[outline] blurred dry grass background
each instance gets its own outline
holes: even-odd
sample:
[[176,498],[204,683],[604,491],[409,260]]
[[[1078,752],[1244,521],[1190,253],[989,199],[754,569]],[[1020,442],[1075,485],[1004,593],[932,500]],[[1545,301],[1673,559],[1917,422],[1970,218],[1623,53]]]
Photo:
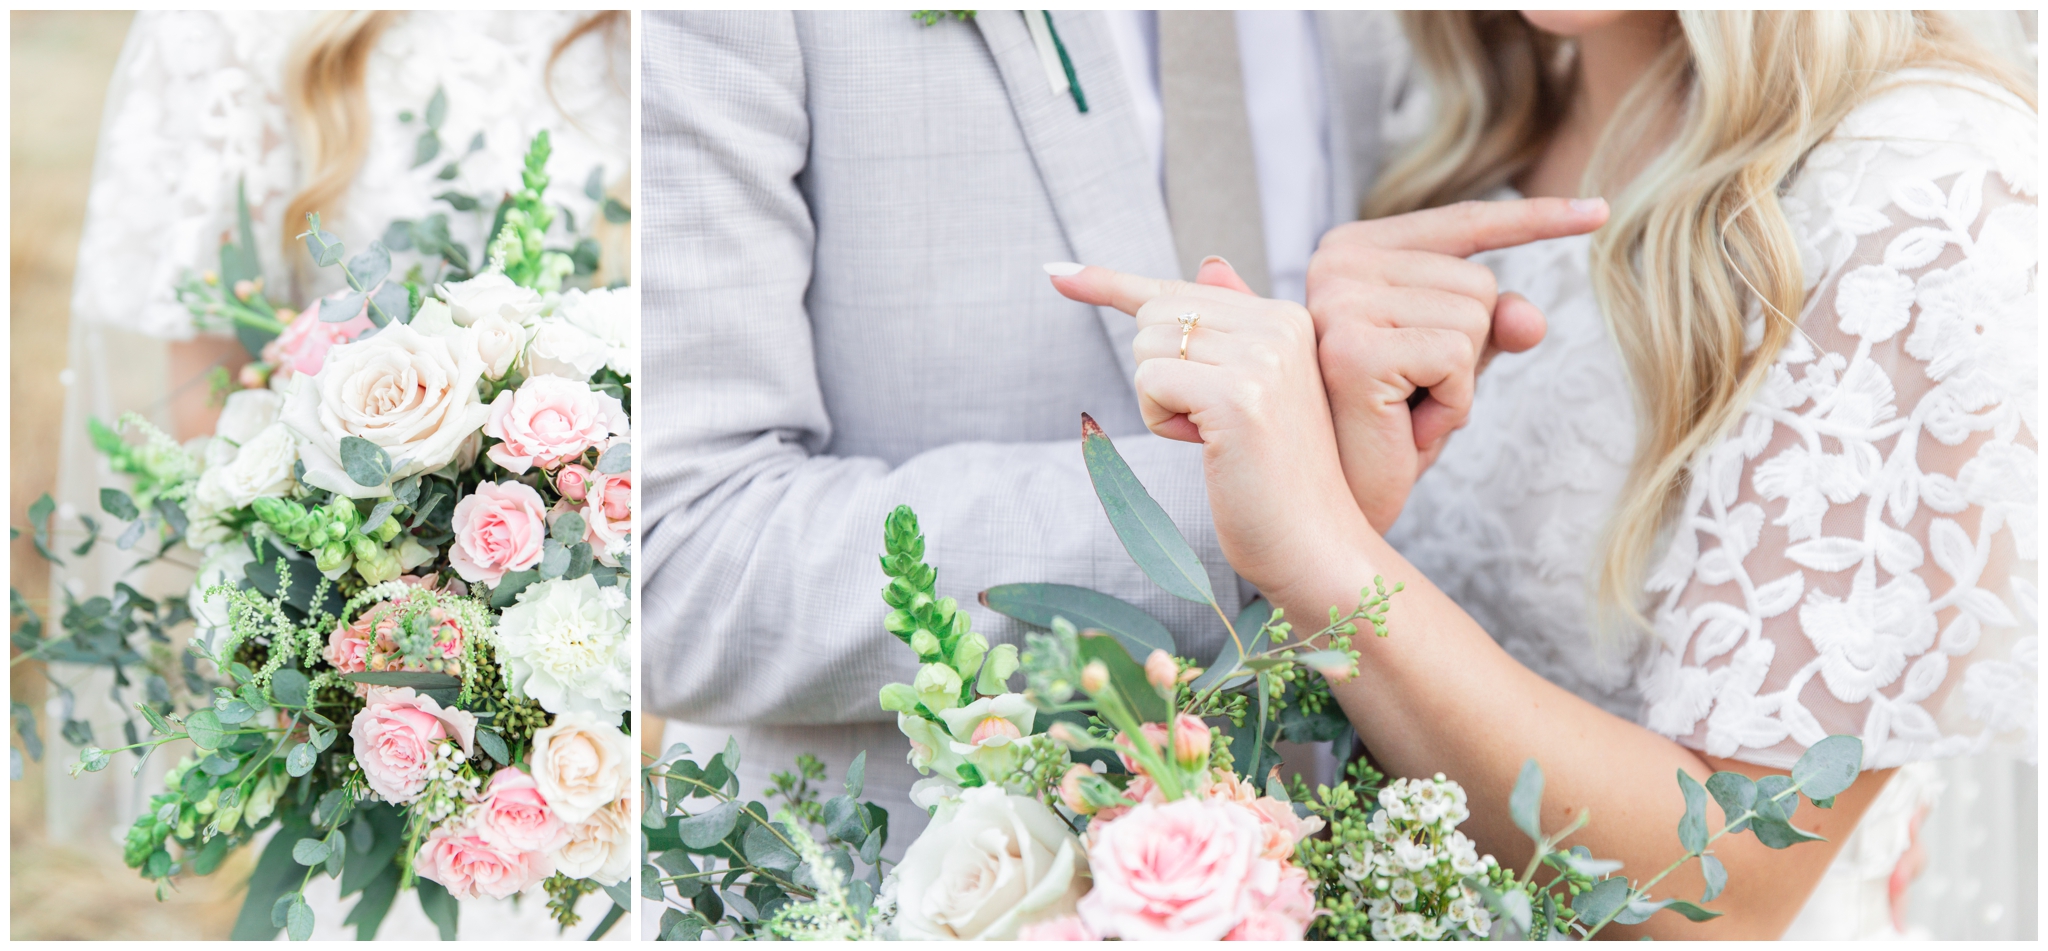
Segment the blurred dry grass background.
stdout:
[[[69,297],[105,92],[132,15],[124,12],[15,12],[10,16],[11,122],[10,525],[26,526],[26,507],[55,482],[65,389],[59,375],[68,363]],[[241,901],[235,885],[247,871],[229,868],[190,883],[164,903],[156,902],[153,887],[124,866],[113,840],[52,842],[47,835],[44,775],[49,762],[28,764],[23,779],[10,784],[10,938],[15,939],[225,939]],[[49,584],[49,571],[25,537],[10,543],[10,583],[39,604]],[[37,710],[39,721],[47,692],[40,665],[30,662],[10,670],[10,697]]]

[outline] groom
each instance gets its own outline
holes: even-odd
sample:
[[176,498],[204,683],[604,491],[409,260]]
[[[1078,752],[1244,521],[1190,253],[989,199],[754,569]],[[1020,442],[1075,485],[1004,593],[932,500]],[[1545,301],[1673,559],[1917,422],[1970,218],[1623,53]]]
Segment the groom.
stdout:
[[[882,518],[899,503],[918,511],[941,595],[958,599],[993,643],[1020,643],[1021,625],[974,606],[978,591],[1008,582],[1059,582],[1108,591],[1163,620],[1183,653],[1206,661],[1222,646],[1211,611],[1166,595],[1134,566],[1101,513],[1078,450],[1080,413],[1092,413],[1201,556],[1227,612],[1247,597],[1218,549],[1204,494],[1199,447],[1150,436],[1131,391],[1133,321],[1116,310],[1073,303],[1051,290],[1040,265],[1071,260],[1138,274],[1192,276],[1205,254],[1227,257],[1254,293],[1304,300],[1311,256],[1328,229],[1352,220],[1384,157],[1383,129],[1407,68],[1397,25],[1388,13],[988,12],[926,24],[903,13],[649,13],[643,50],[646,414],[643,679],[648,713],[706,726],[681,731],[702,756],[738,737],[744,790],[755,796],[802,751],[818,754],[836,773],[866,749],[869,797],[892,808],[892,853],[912,839],[926,817],[908,802],[907,742],[876,702],[880,686],[914,678],[916,658],[882,627]],[[1373,320],[1369,290],[1331,295],[1318,324]]]

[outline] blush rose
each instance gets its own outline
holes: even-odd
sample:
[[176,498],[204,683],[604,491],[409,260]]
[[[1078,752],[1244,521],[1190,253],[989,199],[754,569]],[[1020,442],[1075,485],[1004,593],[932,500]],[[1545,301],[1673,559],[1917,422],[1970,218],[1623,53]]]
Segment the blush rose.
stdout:
[[475,493],[456,503],[451,526],[455,537],[450,547],[450,561],[460,576],[467,582],[497,584],[507,572],[528,569],[539,563],[548,531],[544,499],[532,488],[519,482],[481,483]]
[[432,832],[415,859],[415,869],[420,876],[438,882],[458,899],[507,898],[540,882],[553,873],[552,864],[544,852],[514,850],[494,842],[474,825],[451,823]]
[[489,457],[516,475],[535,467],[551,469],[576,459],[609,436],[626,432],[628,424],[623,407],[615,397],[592,390],[585,382],[550,375],[531,376],[515,390],[501,392],[491,404],[489,418],[482,429],[485,435],[502,441],[488,449]]
[[455,708],[443,708],[438,702],[409,688],[372,688],[365,708],[356,715],[350,731],[357,763],[371,788],[387,801],[403,806],[423,793],[429,772],[438,760],[438,747],[444,742],[455,741],[465,755],[470,754],[477,720],[472,714]]

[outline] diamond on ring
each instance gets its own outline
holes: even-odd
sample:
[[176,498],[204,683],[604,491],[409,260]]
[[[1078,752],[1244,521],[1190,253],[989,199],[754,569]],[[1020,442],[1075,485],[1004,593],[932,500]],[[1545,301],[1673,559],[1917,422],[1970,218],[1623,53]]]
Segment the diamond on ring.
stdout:
[[1199,322],[1201,315],[1197,312],[1191,311],[1180,315],[1176,318],[1182,331],[1182,335],[1179,356],[1183,360],[1187,360],[1187,348],[1190,336]]

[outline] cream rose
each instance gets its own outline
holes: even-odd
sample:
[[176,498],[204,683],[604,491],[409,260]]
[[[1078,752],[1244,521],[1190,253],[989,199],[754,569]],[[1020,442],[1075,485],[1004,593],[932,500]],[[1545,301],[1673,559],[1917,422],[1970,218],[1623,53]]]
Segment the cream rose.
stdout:
[[624,881],[631,875],[637,851],[636,823],[631,813],[631,800],[619,799],[597,810],[584,822],[568,827],[568,841],[555,853],[556,871],[573,877],[589,879],[604,885],[614,885]]
[[298,457],[297,441],[288,427],[281,423],[273,423],[242,444],[232,461],[226,465],[210,470],[202,477],[201,490],[207,490],[209,479],[215,480],[211,489],[221,492],[229,507],[246,507],[261,497],[283,497],[294,486],[293,469]]
[[494,315],[516,324],[526,324],[544,308],[544,301],[535,291],[516,284],[499,271],[490,271],[467,281],[441,284],[435,288],[435,294],[449,306],[451,319],[459,326],[469,327],[486,315]]
[[302,440],[307,484],[357,498],[390,495],[389,485],[361,486],[349,478],[339,459],[342,438],[361,437],[385,449],[394,461],[393,479],[441,468],[474,446],[477,430],[489,419],[489,409],[479,398],[478,386],[484,367],[466,333],[432,337],[395,323],[368,339],[334,348],[317,375],[296,377],[284,410],[284,420]]
[[534,780],[546,801],[564,823],[582,824],[601,809],[628,795],[634,786],[638,751],[632,739],[604,720],[587,713],[573,712],[560,715],[552,724],[534,733],[529,759]]
[[528,585],[501,617],[497,628],[498,650],[508,684],[518,693],[538,701],[545,710],[562,715],[577,710],[616,724],[631,704],[630,620],[623,598],[609,598],[592,577],[587,575],[575,579],[542,581]]
[[906,852],[892,879],[898,909],[895,923],[905,939],[950,940],[1013,940],[1024,925],[1075,914],[1078,899],[1088,890],[1087,863],[1081,843],[1051,811],[1036,799],[1008,794],[1002,787],[984,786],[963,790],[955,803],[941,807],[938,816]]

